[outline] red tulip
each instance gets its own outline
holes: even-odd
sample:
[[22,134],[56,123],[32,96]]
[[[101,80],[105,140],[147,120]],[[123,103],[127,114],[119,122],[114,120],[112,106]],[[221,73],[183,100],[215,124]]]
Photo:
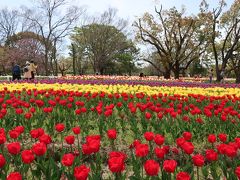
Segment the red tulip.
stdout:
[[30,131],[30,133],[31,137],[35,139],[39,137],[40,136],[39,129],[34,129]]
[[47,148],[45,144],[43,143],[37,143],[32,146],[32,150],[34,153],[35,154],[38,156],[41,156],[45,154],[47,150]]
[[143,157],[147,156],[149,152],[149,148],[147,144],[140,144],[136,146],[135,149],[135,153],[137,157]]
[[218,159],[218,155],[217,152],[213,151],[215,150],[209,149],[207,150],[206,151],[206,159],[210,161],[216,161]]
[[24,132],[24,126],[18,126],[13,129],[15,130],[20,133],[20,134]]
[[240,166],[239,166],[235,169],[235,173],[238,178],[240,178]]
[[107,134],[108,138],[113,140],[116,139],[117,133],[115,129],[109,129],[107,132]]
[[86,141],[87,143],[91,143],[92,141],[96,141],[95,140],[100,142],[101,137],[99,136],[101,135],[90,135],[86,137]]
[[100,147],[100,141],[98,140],[92,140],[92,141],[88,143],[88,145],[90,148],[92,152],[93,153],[97,153],[99,151]]
[[75,156],[73,154],[69,153],[68,154],[64,154],[62,158],[61,163],[65,166],[72,166],[73,162],[74,162]]
[[179,152],[178,148],[174,147],[170,150],[175,154],[179,154]]
[[45,134],[44,134],[39,137],[39,141],[42,143],[45,143],[46,145],[51,143],[52,141],[51,137],[49,136],[51,135]]
[[112,110],[110,109],[106,110],[104,113],[105,117],[108,117],[112,115]]
[[148,112],[145,113],[145,118],[149,120],[152,116],[152,114]]
[[81,128],[77,126],[78,127],[73,127],[72,129],[73,133],[77,135],[80,134],[81,130]]
[[235,158],[233,157],[237,156],[237,149],[234,147],[230,145],[226,145],[224,151],[227,156],[231,158]]
[[165,139],[162,135],[158,134],[156,134],[154,138],[154,142],[159,146],[160,146],[164,143]]
[[88,177],[89,171],[90,173],[90,168],[89,168],[84,165],[80,165],[82,166],[75,167],[74,170],[74,176],[76,179],[77,180],[86,180]]
[[220,140],[220,141],[224,143],[224,141],[225,143],[227,139],[227,135],[222,133],[218,135],[218,137]]
[[176,180],[191,180],[191,176],[186,172],[179,172],[176,177]]
[[184,139],[187,141],[191,140],[192,136],[193,135],[189,132],[184,132],[183,135]]
[[7,176],[7,180],[22,180],[22,175],[18,172],[12,172]]
[[16,114],[17,114],[19,115],[23,113],[23,109],[19,108],[15,109]]
[[19,137],[20,133],[14,129],[9,131],[9,136],[14,139],[17,139]]
[[131,143],[130,148],[134,148],[138,145],[142,143],[137,139],[135,140],[134,140],[132,144]]
[[182,119],[183,121],[187,122],[191,121],[190,120],[189,116],[184,115]]
[[168,154],[170,151],[170,146],[166,145],[167,146],[163,146],[163,148],[166,154]]
[[201,119],[203,118],[197,118],[195,121],[200,124],[203,124],[205,122]]
[[13,155],[16,155],[20,152],[21,146],[19,142],[11,142],[13,143],[9,143],[7,146],[8,152]]
[[88,144],[82,144],[82,153],[86,155],[90,155],[92,152],[92,150]]
[[182,144],[182,148],[186,154],[190,154],[189,155],[193,153],[194,149],[194,147],[192,143],[190,142],[186,142]]
[[91,136],[87,136],[86,139],[86,143],[82,145],[82,148],[83,154],[89,154],[98,152],[100,148],[100,135],[93,135]]
[[121,152],[115,151],[113,151],[109,153],[109,158],[118,157],[123,159],[124,161],[127,157],[126,154],[125,154]]
[[162,148],[156,147],[154,151],[157,157],[157,158],[162,159],[164,159],[165,153],[166,153],[164,149]]
[[119,102],[115,105],[117,105],[117,107],[122,107],[122,102]]
[[32,150],[25,150],[23,151],[22,151],[21,155],[23,163],[28,164],[30,164],[35,158],[33,153]]
[[0,134],[0,145],[5,143],[6,142],[6,138],[5,134]]
[[214,134],[210,134],[208,137],[208,142],[213,143],[217,142],[216,141],[216,136]]
[[116,173],[122,172],[125,168],[124,159],[125,161],[126,155],[120,152],[111,152],[110,155],[110,157],[108,161],[108,166],[111,172]]
[[[237,145],[240,150],[240,138],[235,138],[235,142]],[[1,144],[1,143],[0,142],[0,144]]]
[[227,145],[225,144],[220,144],[215,147],[217,147],[217,151],[221,154],[225,154],[225,149]]
[[6,161],[3,155],[1,153],[0,156],[0,168],[2,168],[6,163]]
[[0,128],[0,135],[5,135],[5,129],[4,128]]
[[70,110],[71,109],[73,105],[70,103],[68,103],[67,106]]
[[182,145],[186,142],[185,138],[181,137],[179,138],[177,138],[176,141],[177,146],[182,147]]
[[31,113],[35,113],[35,111],[36,111],[34,107],[31,107],[30,110]]
[[200,154],[199,154],[192,156],[193,164],[198,167],[202,167],[204,164],[204,156]]
[[75,138],[73,135],[68,135],[70,136],[66,136],[65,139],[66,143],[70,145],[74,144]]
[[177,162],[174,160],[165,160],[163,163],[163,167],[164,171],[165,171],[169,173],[173,173],[175,170],[177,166]]
[[159,163],[154,160],[147,160],[144,165],[144,169],[145,169],[147,175],[152,176],[157,176],[160,168]]
[[154,133],[152,132],[146,132],[145,131],[144,136],[147,141],[152,141],[154,138]]
[[57,125],[56,123],[55,128],[57,132],[61,132],[64,131],[65,127],[65,125],[61,123],[58,124]]
[[33,116],[32,115],[31,113],[27,113],[23,116],[27,119],[29,119]]
[[84,106],[84,102],[80,101],[76,101],[75,104],[78,106],[83,107]]

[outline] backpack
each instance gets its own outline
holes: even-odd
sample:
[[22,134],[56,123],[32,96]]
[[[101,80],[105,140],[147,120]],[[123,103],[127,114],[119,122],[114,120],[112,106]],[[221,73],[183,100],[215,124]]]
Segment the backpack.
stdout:
[[28,67],[24,67],[23,71],[26,72],[28,72]]
[[15,65],[13,68],[13,74],[16,74],[17,75],[21,73],[20,68],[18,65]]

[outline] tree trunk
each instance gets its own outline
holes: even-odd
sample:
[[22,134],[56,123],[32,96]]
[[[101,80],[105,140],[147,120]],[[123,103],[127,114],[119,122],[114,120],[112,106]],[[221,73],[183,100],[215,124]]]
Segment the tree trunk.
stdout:
[[166,69],[164,73],[164,79],[170,79],[171,75],[171,70],[167,69]]
[[58,63],[56,59],[54,61],[55,68],[55,72],[54,75],[57,76],[58,76]]
[[101,76],[102,75],[104,74],[104,68],[100,68],[99,72]]
[[218,65],[216,65],[216,81],[219,82],[221,81],[221,78],[220,73],[221,73],[220,69]]
[[220,73],[217,73],[216,76],[216,81],[219,82],[221,81],[221,78]]
[[48,76],[49,75],[48,62],[48,51],[45,51],[44,60],[45,58],[44,68],[45,66],[45,75]]
[[174,73],[174,77],[175,79],[179,79],[179,75],[180,75],[179,71],[175,71]]
[[240,82],[240,73],[238,73],[237,77],[236,75],[235,83],[239,84]]
[[179,68],[180,65],[178,61],[176,61],[174,68],[173,66],[174,77],[175,79],[179,79],[180,71],[180,66]]
[[55,75],[55,72],[53,64],[53,60],[51,58],[50,62],[50,66],[52,74]]
[[6,69],[4,65],[2,65],[3,73],[2,71],[3,75],[6,75]]
[[76,50],[74,44],[71,44],[72,49],[72,53],[73,67],[73,74],[75,77],[76,73]]
[[182,77],[186,77],[186,73],[184,68],[182,71]]
[[73,74],[75,77],[76,73],[76,61],[75,54],[73,54]]
[[58,74],[58,63],[56,57],[56,51],[54,50],[52,51],[51,60],[51,64],[52,74],[55,76],[59,75]]
[[240,82],[240,68],[236,68],[234,71],[234,72],[236,76],[235,83],[239,84]]

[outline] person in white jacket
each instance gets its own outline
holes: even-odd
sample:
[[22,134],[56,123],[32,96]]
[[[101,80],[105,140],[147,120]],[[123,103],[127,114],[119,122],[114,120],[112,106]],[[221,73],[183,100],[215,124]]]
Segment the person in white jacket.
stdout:
[[23,75],[24,79],[26,80],[30,80],[32,77],[30,69],[30,64],[27,60],[26,65],[23,69],[24,74]]

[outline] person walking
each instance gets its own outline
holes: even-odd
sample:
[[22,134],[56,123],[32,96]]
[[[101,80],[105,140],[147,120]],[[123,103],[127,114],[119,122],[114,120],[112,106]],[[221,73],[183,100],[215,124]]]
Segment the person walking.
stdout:
[[12,70],[12,81],[16,80],[14,79],[20,80],[21,78],[21,70],[19,65],[17,64],[14,65],[14,63],[11,65],[13,65]]
[[30,69],[30,64],[27,60],[26,65],[23,69],[24,75],[23,76],[25,80],[30,80],[32,77]]
[[213,70],[212,68],[209,72],[209,82],[212,83],[213,75]]
[[37,70],[37,65],[34,64],[34,61],[31,61],[29,67],[29,69],[31,73],[31,79],[34,79],[35,78],[36,68]]

